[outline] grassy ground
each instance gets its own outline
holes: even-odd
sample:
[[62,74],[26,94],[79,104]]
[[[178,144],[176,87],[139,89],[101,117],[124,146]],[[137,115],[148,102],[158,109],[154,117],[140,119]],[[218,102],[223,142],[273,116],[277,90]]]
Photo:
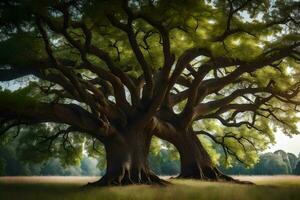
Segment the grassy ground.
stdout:
[[0,199],[11,200],[98,200],[109,199],[113,200],[124,199],[143,199],[141,200],[154,199],[160,200],[167,199],[177,200],[192,199],[199,199],[210,200],[214,199],[231,200],[248,200],[253,199],[258,200],[262,199],[265,200],[269,199],[278,200],[300,199],[300,177],[290,176],[264,176],[260,177],[254,176],[249,177],[237,177],[242,180],[249,180],[256,183],[256,185],[244,185],[223,183],[203,182],[191,180],[172,180],[172,185],[166,187],[138,185],[136,186],[116,187],[96,188],[83,189],[80,187],[90,181],[98,179],[94,177],[6,177],[0,178]]

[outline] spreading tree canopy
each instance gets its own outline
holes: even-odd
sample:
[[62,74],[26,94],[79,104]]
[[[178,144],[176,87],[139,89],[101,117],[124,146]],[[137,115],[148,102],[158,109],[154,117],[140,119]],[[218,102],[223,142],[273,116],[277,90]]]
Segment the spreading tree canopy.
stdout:
[[[295,1],[266,0],[262,1],[254,0],[210,0],[176,0],[172,1],[162,0],[44,0],[40,1],[28,0],[5,0],[0,3],[0,35],[0,82],[6,82],[30,76],[28,82],[15,90],[11,87],[0,91],[0,115],[1,135],[13,127],[18,127],[17,132],[29,126],[44,123],[47,130],[37,134],[42,142],[33,141],[32,147],[43,144],[50,152],[55,140],[62,140],[64,149],[80,150],[71,143],[81,144],[83,140],[100,141],[105,146],[107,165],[106,174],[95,184],[163,183],[160,179],[152,173],[148,166],[147,156],[153,135],[168,141],[174,145],[179,153],[181,161],[181,173],[178,177],[233,181],[233,179],[221,173],[216,167],[214,148],[221,148],[224,153],[221,158],[228,164],[235,160],[248,164],[255,162],[255,154],[274,141],[273,132],[279,129],[289,135],[298,133],[297,129],[300,83],[298,78],[300,70],[299,2]],[[87,138],[78,137],[85,133]]]

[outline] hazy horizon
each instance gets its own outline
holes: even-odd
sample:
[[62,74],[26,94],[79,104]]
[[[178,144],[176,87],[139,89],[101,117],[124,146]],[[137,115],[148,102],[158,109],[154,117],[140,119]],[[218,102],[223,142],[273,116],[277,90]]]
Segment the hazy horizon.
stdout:
[[279,150],[283,150],[286,152],[292,153],[298,156],[300,152],[300,145],[299,147],[300,141],[300,135],[294,135],[291,137],[287,136],[280,132],[276,132],[275,135],[276,144],[272,145],[269,145],[269,149],[263,152],[273,152]]

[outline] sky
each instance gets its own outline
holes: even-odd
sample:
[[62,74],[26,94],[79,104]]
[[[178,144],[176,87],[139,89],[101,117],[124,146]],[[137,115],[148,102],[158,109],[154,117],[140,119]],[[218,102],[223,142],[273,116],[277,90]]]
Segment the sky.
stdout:
[[275,133],[276,143],[275,145],[270,145],[268,150],[264,151],[267,152],[273,152],[280,149],[290,153],[292,153],[298,156],[300,152],[300,135],[295,135],[291,138],[292,137],[287,136],[280,132]]

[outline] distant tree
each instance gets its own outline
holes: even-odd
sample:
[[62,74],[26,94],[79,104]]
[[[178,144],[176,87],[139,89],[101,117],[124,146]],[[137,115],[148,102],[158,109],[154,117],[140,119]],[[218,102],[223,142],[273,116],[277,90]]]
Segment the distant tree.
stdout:
[[270,159],[265,163],[263,163],[267,165],[264,167],[268,169],[266,174],[270,175],[283,174],[290,174],[290,170],[289,165],[280,158],[279,157],[275,157]]
[[[0,149],[0,161],[1,171],[0,175],[8,176],[25,175],[74,175],[72,176],[81,175],[97,175],[101,174],[99,169],[97,165],[98,160],[100,161],[101,159],[97,160],[91,157],[87,157],[87,155],[85,155],[81,158],[80,162],[75,162],[78,158],[77,154],[72,156],[77,158],[74,160],[70,154],[69,154],[71,158],[65,160],[63,155],[62,157],[56,155],[50,154],[47,152],[40,151],[33,157],[34,153],[27,152],[32,150],[32,146],[27,144],[26,140],[31,140],[34,144],[35,140],[32,140],[32,135],[34,135],[42,129],[38,128],[37,126],[35,130],[31,129],[27,133],[23,131],[18,139],[11,142],[6,142],[1,144]],[[41,149],[36,149],[37,152]]]
[[293,173],[293,169],[288,155],[285,151],[281,150],[277,150],[279,151],[275,151],[274,154],[276,154],[282,157],[282,159],[286,165],[288,170],[288,174],[292,174]]
[[19,162],[22,164],[23,170],[24,175],[29,176],[37,176],[41,175],[40,173],[42,164],[31,163],[22,161]]
[[163,149],[157,154],[150,153],[149,156],[149,164],[155,173],[161,175],[175,175],[179,174],[180,170],[180,164],[179,160],[173,157],[172,158],[172,153],[169,151],[171,150]]
[[24,164],[19,161],[16,155],[15,150],[13,147],[9,146],[10,147],[0,148],[0,156],[4,161],[5,159],[5,165],[4,172],[5,170],[5,175],[10,176],[25,175]]
[[160,140],[156,137],[154,137],[151,144],[149,156],[148,160],[152,170],[157,174],[162,175],[174,175],[179,174],[180,170],[179,154],[173,145],[165,141],[161,140]]
[[298,160],[297,156],[292,153],[287,153],[291,167],[292,171],[295,169],[299,159]]
[[92,158],[92,159],[88,157],[83,157],[83,160],[82,158],[80,166],[81,170],[81,175],[86,176],[98,176],[100,175],[102,170],[100,170],[97,166],[98,161],[97,160]]
[[6,175],[5,174],[6,163],[5,160],[3,158],[0,158],[0,176]]
[[239,163],[235,163],[232,167],[228,168],[227,168],[223,166],[221,168],[224,172],[230,174],[257,175],[275,175],[288,174],[292,174],[289,167],[289,162],[285,162],[287,161],[282,157],[282,153],[286,153],[285,152],[281,150],[274,153],[267,153],[260,155],[259,160],[259,162],[251,167],[247,168],[241,164]]
[[296,175],[300,175],[300,161],[298,161],[298,162],[295,169],[294,170],[294,174]]
[[44,164],[41,168],[41,170],[40,174],[44,176],[59,175],[65,175],[65,171],[63,167],[60,165],[59,160],[55,159],[51,162],[48,162]]

